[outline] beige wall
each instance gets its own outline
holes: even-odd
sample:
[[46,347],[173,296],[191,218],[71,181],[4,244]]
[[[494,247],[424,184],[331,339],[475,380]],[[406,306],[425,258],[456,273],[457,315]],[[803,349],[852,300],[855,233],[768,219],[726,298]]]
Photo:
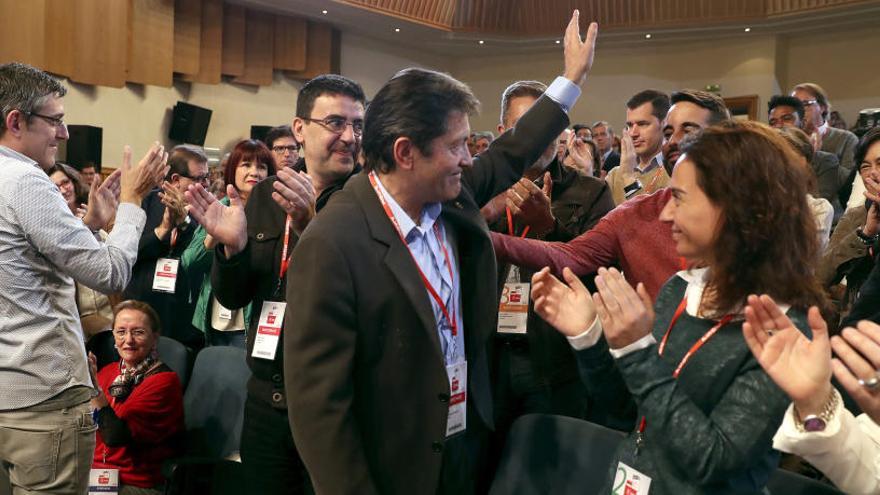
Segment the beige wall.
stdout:
[[[581,100],[572,113],[572,122],[592,122],[596,120],[608,120],[619,131],[625,117],[625,100],[642,89],[651,88],[667,91],[683,88],[703,88],[708,84],[721,83],[723,96],[759,95],[759,104],[763,105],[778,88],[775,74],[776,40],[772,36],[720,40],[711,46],[700,44],[646,44],[640,48],[598,48],[593,68]],[[543,54],[535,54],[522,57],[473,58],[457,60],[453,74],[471,85],[484,106],[480,117],[472,119],[472,128],[482,130],[494,129],[499,119],[501,93],[508,84],[518,79],[537,79],[549,84],[563,69],[561,49]]]
[[[852,125],[860,108],[880,105],[880,84],[876,84],[876,67],[880,66],[880,31],[862,30],[824,34],[821,39],[806,35],[784,37],[748,35],[738,38],[722,38],[710,43],[645,43],[642,47],[616,48],[600,47],[584,95],[572,115],[573,123],[607,119],[619,130],[624,119],[624,101],[635,92],[651,87],[667,91],[686,87],[701,88],[708,84],[721,83],[723,96],[759,95],[759,116],[763,119],[768,97],[798,81],[812,80],[826,86],[836,107]],[[276,72],[274,85],[258,88],[228,83],[207,85],[178,82],[171,88],[129,84],[121,89],[70,84],[65,103],[69,123],[96,125],[104,128],[103,162],[110,167],[118,163],[123,144],[131,144],[138,155],[155,139],[166,143],[171,109],[178,99],[214,110],[205,146],[223,148],[248,135],[250,125],[275,125],[291,122],[300,83]],[[392,74],[405,67],[418,66],[446,71],[469,84],[482,102],[483,112],[471,120],[474,130],[495,130],[498,120],[501,92],[511,82],[521,79],[538,79],[548,83],[563,70],[561,50],[517,56],[456,58],[433,55],[357,35],[342,34],[341,72],[361,82],[369,99]],[[819,73],[817,62],[825,69]]]
[[818,83],[828,92],[834,109],[840,111],[850,126],[854,125],[860,109],[880,107],[880,70],[880,29],[865,29],[842,32],[829,32],[818,35],[800,35],[783,38],[780,43],[780,66],[779,75],[782,86],[787,89],[795,84],[808,81]]

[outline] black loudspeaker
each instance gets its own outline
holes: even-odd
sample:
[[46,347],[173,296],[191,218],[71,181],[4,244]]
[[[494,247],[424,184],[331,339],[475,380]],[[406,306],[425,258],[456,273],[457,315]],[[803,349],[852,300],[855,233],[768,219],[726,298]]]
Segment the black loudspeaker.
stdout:
[[259,141],[265,143],[265,139],[267,134],[274,126],[252,125],[250,129],[250,139]]
[[169,138],[178,142],[203,146],[212,114],[212,110],[179,101],[173,109],[172,120],[169,131]]
[[79,170],[85,165],[90,163],[95,165],[98,170],[102,161],[102,144],[103,128],[85,125],[67,125],[69,136],[66,147],[66,162]]

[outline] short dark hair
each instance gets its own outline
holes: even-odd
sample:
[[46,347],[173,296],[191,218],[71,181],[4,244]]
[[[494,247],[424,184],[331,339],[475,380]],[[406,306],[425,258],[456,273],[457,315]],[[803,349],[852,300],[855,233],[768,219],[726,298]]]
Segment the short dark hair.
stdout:
[[276,164],[274,156],[266,145],[260,141],[251,139],[247,139],[238,142],[231,153],[224,167],[224,177],[226,185],[232,185],[237,189],[235,182],[235,172],[241,162],[255,160],[266,165],[268,176],[272,176],[276,174]]
[[626,107],[631,111],[647,103],[651,103],[652,107],[652,115],[660,121],[665,118],[670,106],[669,96],[665,93],[654,89],[648,89],[640,92],[631,97],[626,103]]
[[468,86],[446,74],[425,69],[409,68],[399,72],[380,89],[366,111],[362,147],[365,158],[364,170],[374,170],[387,173],[395,168],[393,156],[393,145],[396,139],[403,136],[410,138],[417,149],[429,157],[432,153],[431,141],[447,132],[448,118],[454,111],[470,115],[478,111],[480,104]]
[[710,112],[709,125],[714,125],[730,119],[730,113],[722,98],[715,94],[700,90],[685,89],[673,92],[670,96],[670,106],[680,102],[689,102],[709,111]]
[[768,103],[768,115],[774,109],[779,106],[788,106],[793,108],[802,122],[805,117],[805,109],[803,103],[798,98],[787,95],[773,95]]
[[880,140],[880,126],[871,129],[861,138],[856,148],[854,156],[855,160],[855,167],[857,171],[860,167],[862,162],[864,161],[868,151],[871,146]]
[[100,164],[90,160],[86,162],[77,168],[79,172],[82,172],[84,169],[89,168],[94,168],[95,172],[100,173],[101,171],[101,166]]
[[315,100],[319,97],[325,95],[338,95],[347,96],[362,104],[366,105],[366,98],[362,88],[357,82],[343,76],[334,74],[324,74],[307,81],[297,95],[297,101],[296,116],[302,118],[310,118],[312,112]]
[[45,72],[29,65],[15,62],[0,65],[0,135],[6,132],[6,117],[14,110],[18,110],[27,116],[28,122],[33,112],[37,111],[52,96],[60,98],[66,94],[66,88],[57,80]]
[[575,124],[572,126],[572,130],[575,135],[578,131],[582,129],[587,129],[591,131],[592,133],[592,131],[591,127],[585,124]]
[[825,108],[825,109],[822,113],[823,120],[828,118],[828,114],[831,110],[831,105],[826,92],[820,85],[810,82],[797,84],[793,89],[793,91],[798,89],[806,91],[813,95],[819,105]]
[[113,313],[114,313],[112,325],[115,330],[115,320],[119,313],[124,310],[132,310],[140,312],[146,316],[151,330],[156,333],[161,333],[161,321],[159,316],[155,310],[147,303],[137,300],[126,300],[117,304],[113,309]]
[[528,96],[537,99],[541,97],[547,89],[546,85],[540,81],[525,80],[515,82],[508,86],[502,94],[500,121],[502,125],[507,125],[507,115],[509,111],[510,101],[515,98]]
[[271,128],[267,133],[264,140],[267,147],[270,149],[273,147],[275,141],[286,136],[295,140],[295,137],[292,130],[290,125],[283,125],[275,127]]
[[202,148],[194,145],[186,144],[176,145],[171,151],[168,160],[169,170],[166,176],[166,180],[170,180],[173,174],[177,174],[185,177],[189,177],[190,173],[188,166],[189,162],[193,160],[203,163],[208,163],[208,158]]

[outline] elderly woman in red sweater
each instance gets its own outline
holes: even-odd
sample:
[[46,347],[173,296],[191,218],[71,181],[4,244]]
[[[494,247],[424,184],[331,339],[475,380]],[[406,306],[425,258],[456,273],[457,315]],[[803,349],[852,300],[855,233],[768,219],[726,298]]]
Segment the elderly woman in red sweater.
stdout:
[[[130,300],[116,305],[113,327],[116,348],[121,358],[117,363],[109,364],[97,372],[96,379],[100,389],[99,395],[92,400],[92,406],[97,410],[99,427],[93,463],[94,469],[116,469],[119,473],[120,495],[146,495],[161,494],[164,481],[161,474],[162,462],[179,453],[179,441],[184,430],[182,388],[176,373],[158,359],[157,352],[160,328],[159,317],[147,303]],[[95,356],[90,356],[92,372],[96,372]]]

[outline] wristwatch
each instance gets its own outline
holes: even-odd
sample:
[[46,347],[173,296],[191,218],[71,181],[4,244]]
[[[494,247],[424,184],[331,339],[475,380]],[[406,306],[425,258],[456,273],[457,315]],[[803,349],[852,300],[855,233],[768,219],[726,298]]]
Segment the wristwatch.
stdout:
[[796,428],[801,432],[820,432],[825,430],[828,424],[833,417],[840,400],[840,395],[838,391],[832,387],[832,391],[823,408],[818,415],[808,415],[801,422],[800,416],[795,407],[793,408],[793,412]]
[[643,188],[641,182],[637,178],[634,182],[628,185],[623,188],[625,200],[630,198]]

